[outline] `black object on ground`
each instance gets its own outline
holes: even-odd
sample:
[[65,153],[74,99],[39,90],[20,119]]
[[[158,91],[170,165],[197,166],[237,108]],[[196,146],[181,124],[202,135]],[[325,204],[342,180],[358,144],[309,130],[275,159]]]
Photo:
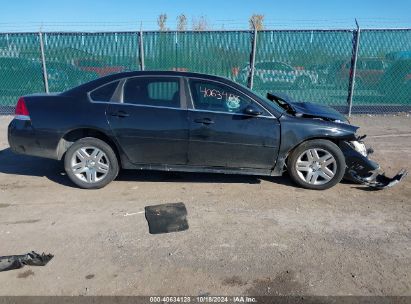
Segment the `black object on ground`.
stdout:
[[39,254],[33,251],[32,252],[22,255],[0,256],[0,272],[5,271],[22,268],[24,265],[35,266],[45,266],[54,256],[51,254]]
[[373,174],[369,177],[364,178],[358,175],[354,172],[353,171],[349,171],[349,172],[354,180],[358,182],[373,188],[379,190],[392,187],[400,182],[408,175],[408,171],[404,169],[402,169],[392,178],[387,177],[384,173],[380,174],[377,172]]
[[189,229],[188,223],[186,218],[187,212],[186,208],[184,203],[173,203],[169,204],[164,204],[152,206],[145,206],[145,216],[148,222],[150,234],[157,234],[173,232],[181,231]]

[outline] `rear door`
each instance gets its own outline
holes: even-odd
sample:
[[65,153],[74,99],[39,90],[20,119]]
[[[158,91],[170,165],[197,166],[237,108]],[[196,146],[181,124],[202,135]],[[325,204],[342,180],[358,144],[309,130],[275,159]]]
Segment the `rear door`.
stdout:
[[[238,90],[226,84],[220,82],[197,78],[189,79],[189,85],[192,98],[193,109],[189,110],[190,133],[189,150],[188,156],[189,160],[189,165],[207,167],[246,168],[264,169],[269,170],[273,168],[276,161],[280,140],[280,125],[277,119],[252,99]],[[250,105],[261,111],[262,115],[256,116],[244,114],[244,109]]]
[[118,103],[110,103],[107,112],[107,117],[111,128],[118,142],[131,162],[138,164],[164,164],[183,165],[187,163],[188,133],[187,109],[184,102],[185,98],[182,89],[182,79],[178,77],[160,76],[137,76],[123,81],[122,93]]

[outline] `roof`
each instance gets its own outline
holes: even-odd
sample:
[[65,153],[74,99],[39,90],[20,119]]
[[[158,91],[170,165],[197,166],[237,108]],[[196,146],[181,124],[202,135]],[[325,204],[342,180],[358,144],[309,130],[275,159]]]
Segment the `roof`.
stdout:
[[130,71],[126,72],[122,72],[108,75],[89,82],[69,90],[63,93],[64,94],[71,95],[86,92],[111,81],[114,81],[118,79],[126,78],[136,76],[152,76],[161,75],[181,77],[200,77],[212,80],[217,80],[226,83],[232,83],[232,81],[224,77],[206,74],[200,73],[189,72],[173,71]]
[[216,79],[225,79],[226,81],[226,78],[219,76],[193,72],[176,71],[162,70],[147,70],[145,71],[136,71],[122,72],[105,76],[106,77],[115,79],[127,77],[146,75],[148,76],[151,75],[168,75],[182,77],[206,77],[211,79],[215,78]]

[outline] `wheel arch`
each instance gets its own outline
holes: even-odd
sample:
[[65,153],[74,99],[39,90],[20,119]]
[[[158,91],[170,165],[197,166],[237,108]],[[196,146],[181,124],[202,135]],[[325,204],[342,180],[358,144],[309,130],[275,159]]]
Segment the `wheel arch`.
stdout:
[[313,136],[315,137],[311,137],[307,138],[291,147],[288,151],[285,156],[286,161],[287,160],[290,154],[298,147],[302,144],[308,141],[321,139],[322,140],[327,140],[332,142],[338,146],[339,146],[340,141],[342,141],[342,139],[333,137],[321,136]]
[[313,140],[319,139],[331,141],[339,147],[341,141],[345,141],[347,139],[345,138],[327,136],[323,136],[319,135],[320,136],[314,136],[305,138],[292,146],[288,148],[288,150],[284,153],[283,153],[282,157],[279,155],[277,162],[272,172],[272,175],[277,176],[282,175],[283,172],[287,171],[287,164],[290,154],[298,147],[302,144],[308,141]]
[[58,160],[61,160],[64,156],[66,152],[73,143],[80,139],[87,137],[91,137],[99,139],[103,141],[109,145],[113,150],[117,157],[119,163],[121,166],[121,161],[120,152],[119,148],[116,142],[108,135],[104,131],[94,128],[85,127],[73,129],[65,133],[61,138],[58,145],[57,150],[57,154]]
[[[287,156],[286,164],[288,173],[293,181],[298,185],[304,188],[316,190],[322,190],[327,189],[337,184],[343,177],[346,170],[346,166],[345,157],[341,149],[335,141],[329,140],[331,138],[320,138],[316,137],[302,142],[293,149]],[[317,148],[321,149],[330,156],[332,161],[327,164],[324,160],[322,161],[322,154],[317,154],[317,157],[321,157],[312,159],[307,155],[306,161],[311,164],[310,169],[307,164],[305,169],[299,169],[297,164],[301,159],[300,157],[308,151],[308,149],[317,149]],[[307,171],[305,175],[302,171]],[[327,166],[332,165],[331,169]],[[318,169],[319,173],[315,173]],[[328,173],[325,172],[327,168]]]

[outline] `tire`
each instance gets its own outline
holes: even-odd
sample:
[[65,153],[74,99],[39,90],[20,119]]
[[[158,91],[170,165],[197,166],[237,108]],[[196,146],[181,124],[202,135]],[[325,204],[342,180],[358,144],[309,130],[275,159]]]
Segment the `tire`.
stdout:
[[320,139],[305,141],[290,153],[287,161],[287,165],[290,176],[295,183],[303,188],[317,190],[324,190],[332,187],[341,181],[345,173],[346,165],[344,155],[338,146],[331,141]]
[[117,156],[111,147],[103,141],[99,139],[91,137],[87,137],[79,140],[72,144],[65,154],[64,163],[65,171],[72,182],[81,188],[88,189],[98,189],[107,185],[117,177],[119,170],[119,166]]

